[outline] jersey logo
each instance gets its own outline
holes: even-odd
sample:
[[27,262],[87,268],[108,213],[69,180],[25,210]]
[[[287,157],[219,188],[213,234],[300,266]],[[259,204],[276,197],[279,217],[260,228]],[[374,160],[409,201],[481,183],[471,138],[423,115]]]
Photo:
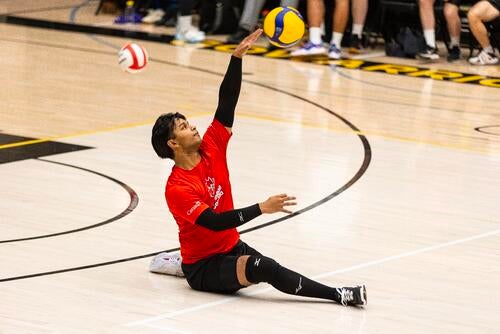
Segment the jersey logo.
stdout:
[[190,208],[187,212],[188,217],[190,215],[195,211],[193,210],[196,210],[201,204],[201,202],[200,201],[196,201],[196,202],[193,207]]
[[205,183],[210,197],[214,199],[214,205],[213,209],[215,209],[218,207],[220,199],[224,194],[221,185],[217,185],[217,190],[215,190],[215,179],[212,177],[208,177],[205,179]]

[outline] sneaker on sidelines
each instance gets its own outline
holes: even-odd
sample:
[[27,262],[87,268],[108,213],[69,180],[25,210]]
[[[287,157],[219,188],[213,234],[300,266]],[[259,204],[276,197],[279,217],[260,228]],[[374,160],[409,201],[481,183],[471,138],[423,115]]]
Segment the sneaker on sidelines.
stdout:
[[150,24],[155,23],[161,20],[163,17],[165,13],[162,9],[150,9],[149,11],[148,9],[148,14],[144,17],[142,18],[142,22],[145,23]]
[[366,288],[363,284],[362,286],[337,288],[336,290],[339,294],[341,298],[340,303],[344,306],[365,306],[367,303],[367,297]]
[[250,31],[240,27],[238,27],[237,31],[233,34],[228,37],[226,41],[227,43],[232,44],[238,44],[246,37],[250,34]]
[[439,59],[439,55],[437,51],[437,49],[435,46],[434,48],[428,45],[427,44],[425,51],[419,53],[418,56],[421,58],[428,60],[435,60]]
[[205,40],[205,34],[204,32],[197,29],[189,29],[191,30],[183,31],[178,31],[175,36],[175,39],[180,41],[184,41],[187,43],[196,43],[201,42]]
[[170,275],[181,277],[184,277],[181,266],[182,260],[181,256],[178,252],[166,253],[168,252],[163,252],[156,255],[151,261],[149,269],[151,272]]
[[340,59],[341,57],[341,51],[335,44],[331,44],[329,48],[328,55],[329,58],[332,59]]
[[493,53],[489,53],[483,50],[479,53],[479,55],[478,56],[470,58],[469,63],[473,65],[493,65],[498,64],[499,60],[499,58]]
[[360,54],[362,51],[362,45],[361,40],[358,35],[353,34],[352,36],[351,34],[350,48],[349,46],[348,52],[351,54]]
[[291,52],[291,56],[293,57],[302,56],[306,56],[315,55],[326,54],[327,52],[326,48],[321,44],[314,44],[311,42],[307,42],[300,48]]
[[455,45],[448,50],[448,54],[447,59],[449,62],[455,61],[460,59],[461,53],[459,46],[457,46]]

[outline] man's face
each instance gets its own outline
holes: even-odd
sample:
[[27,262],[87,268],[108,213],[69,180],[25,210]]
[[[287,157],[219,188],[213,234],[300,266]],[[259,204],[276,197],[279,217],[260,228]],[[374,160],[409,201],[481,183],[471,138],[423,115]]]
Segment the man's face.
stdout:
[[201,138],[196,128],[194,125],[190,125],[188,121],[183,119],[179,118],[175,120],[174,132],[173,130],[174,136],[175,136],[173,140],[178,144],[182,151],[189,152],[193,151],[197,151],[201,143]]

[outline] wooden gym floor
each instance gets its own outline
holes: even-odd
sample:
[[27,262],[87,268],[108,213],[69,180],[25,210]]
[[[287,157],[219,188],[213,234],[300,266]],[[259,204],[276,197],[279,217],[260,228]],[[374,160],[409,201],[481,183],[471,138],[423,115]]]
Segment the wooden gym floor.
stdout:
[[[345,308],[332,303],[284,295],[263,284],[250,287],[231,297],[192,291],[183,279],[147,272],[153,253],[178,248],[177,228],[166,207],[162,191],[172,163],[157,159],[149,143],[152,124],[159,114],[175,110],[185,114],[203,131],[210,122],[217,102],[217,91],[230,56],[225,53],[140,40],[154,59],[143,73],[131,76],[119,70],[116,51],[127,39],[1,23],[0,96],[0,180],[2,187],[0,206],[0,333],[272,333],[495,333],[499,332],[500,287],[500,90],[496,88],[252,56],[244,58],[244,81],[228,155],[236,207],[248,205],[284,191],[299,197],[298,215],[267,225],[282,215],[262,216],[241,228],[243,240],[286,266],[331,286],[366,283],[369,303],[365,309]],[[2,1],[0,13],[51,20],[102,25],[113,20],[109,15],[93,16],[96,1]],[[499,67],[473,68],[464,61],[451,65],[442,60],[435,65],[388,58],[373,53],[365,55],[370,61],[448,70],[499,78]]]

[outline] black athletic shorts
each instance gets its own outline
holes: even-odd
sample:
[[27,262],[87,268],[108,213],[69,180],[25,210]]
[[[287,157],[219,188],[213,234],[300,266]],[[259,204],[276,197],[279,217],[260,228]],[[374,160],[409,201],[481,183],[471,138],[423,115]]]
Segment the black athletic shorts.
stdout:
[[238,283],[236,271],[236,264],[238,256],[247,255],[261,255],[260,253],[240,240],[239,240],[235,247],[227,253],[215,255],[192,264],[182,264],[182,268],[189,285],[196,290],[221,293],[233,293],[240,289],[246,287]]

